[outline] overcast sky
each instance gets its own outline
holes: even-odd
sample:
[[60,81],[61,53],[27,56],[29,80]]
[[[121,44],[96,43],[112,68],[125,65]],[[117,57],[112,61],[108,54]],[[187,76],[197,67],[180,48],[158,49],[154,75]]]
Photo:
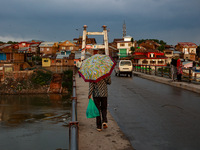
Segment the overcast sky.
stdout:
[[[83,25],[88,25],[87,30],[91,32],[94,31],[102,31],[102,25],[106,25],[110,29],[109,36],[109,42],[112,42],[114,38],[122,38],[122,26],[125,20],[126,25],[127,35],[131,36],[136,40],[153,38],[163,40],[169,44],[177,44],[177,42],[193,42],[200,46],[200,0],[97,0],[22,0],[3,0],[0,4],[0,41],[6,42],[10,40],[15,41],[31,40],[32,39],[48,41],[55,41],[72,40],[82,34]],[[101,44],[103,40],[103,36],[89,36],[97,38],[97,41]]]

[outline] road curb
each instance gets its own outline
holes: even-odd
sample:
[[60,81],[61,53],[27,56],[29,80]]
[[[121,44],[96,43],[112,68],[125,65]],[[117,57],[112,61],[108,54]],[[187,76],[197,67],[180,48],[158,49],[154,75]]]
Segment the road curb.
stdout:
[[133,71],[133,73],[136,77],[137,76],[147,79],[158,82],[170,85],[176,87],[184,89],[198,93],[200,93],[200,85],[192,84],[194,83],[180,82],[172,82],[172,79],[164,78],[165,77],[160,77],[152,75],[148,75],[143,73]]

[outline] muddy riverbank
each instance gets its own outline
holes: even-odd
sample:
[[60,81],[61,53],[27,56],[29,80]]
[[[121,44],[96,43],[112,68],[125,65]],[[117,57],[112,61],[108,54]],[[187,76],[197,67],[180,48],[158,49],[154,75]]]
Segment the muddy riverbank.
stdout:
[[[4,82],[0,82],[0,95],[4,95],[4,94],[8,95],[19,94],[47,94],[52,93],[49,91],[51,80],[52,82],[52,73],[50,72],[38,71],[33,74],[33,75],[26,79],[24,77],[24,79],[6,78]],[[71,72],[67,71],[69,72],[64,72],[63,78],[61,82],[62,86],[62,90],[61,93],[66,94],[70,93],[71,91],[72,81]]]

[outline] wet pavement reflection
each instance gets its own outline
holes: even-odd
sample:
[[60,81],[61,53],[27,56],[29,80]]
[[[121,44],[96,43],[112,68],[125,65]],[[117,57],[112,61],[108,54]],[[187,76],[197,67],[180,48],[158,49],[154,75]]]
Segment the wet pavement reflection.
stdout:
[[51,150],[64,150],[68,149],[69,145],[69,133],[68,124],[70,120],[71,108],[71,104],[70,97],[66,95],[53,94],[49,95],[45,95],[41,94],[42,95],[0,95],[0,132],[1,130],[0,139],[0,144],[1,150],[42,150],[46,149]]

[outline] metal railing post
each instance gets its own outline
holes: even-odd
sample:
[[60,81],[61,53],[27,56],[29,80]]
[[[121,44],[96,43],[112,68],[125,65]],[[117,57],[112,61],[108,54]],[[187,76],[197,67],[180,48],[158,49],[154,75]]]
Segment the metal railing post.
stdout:
[[147,75],[147,65],[145,65],[145,70]]
[[191,82],[192,73],[191,72],[191,68],[189,68],[189,82]]
[[75,72],[75,68],[74,66],[73,75],[73,84],[72,99],[72,107],[71,116],[71,120],[69,124],[69,150],[78,150],[78,141],[79,137],[78,134],[79,126],[79,122],[77,120],[77,104],[76,89],[76,85]]
[[150,68],[150,64],[149,67],[149,76],[151,73]]

